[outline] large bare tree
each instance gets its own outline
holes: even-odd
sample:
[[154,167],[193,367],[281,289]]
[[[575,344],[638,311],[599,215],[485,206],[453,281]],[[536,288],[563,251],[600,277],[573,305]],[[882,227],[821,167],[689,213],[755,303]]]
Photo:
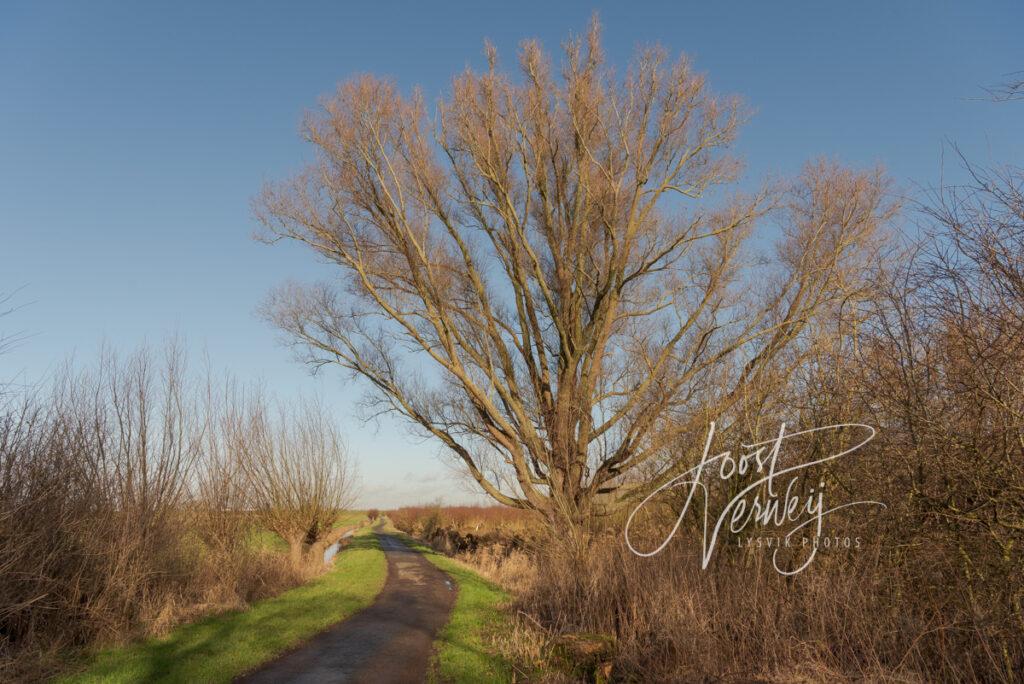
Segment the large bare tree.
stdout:
[[[810,341],[817,317],[861,291],[859,273],[879,224],[892,214],[880,172],[856,173],[825,162],[809,165],[800,180],[743,196],[728,190],[742,167],[729,153],[744,114],[737,100],[714,97],[684,57],[672,63],[661,48],[642,49],[622,78],[604,63],[596,21],[587,36],[566,42],[562,64],[556,68],[535,41],[522,44],[518,80],[500,71],[495,50],[487,46],[488,69],[460,74],[432,113],[419,92],[406,98],[388,81],[366,76],[345,83],[305,120],[304,136],[319,152],[316,162],[287,182],[269,185],[255,203],[268,240],[294,238],[340,269],[338,282],[312,287],[286,286],[272,296],[268,309],[273,322],[288,332],[314,365],[337,363],[369,381],[376,407],[405,417],[454,453],[485,492],[503,504],[533,509],[575,530],[635,492],[639,473],[646,472],[691,425],[733,405],[767,372],[793,367]],[[773,224],[780,237],[773,251],[754,233]]]

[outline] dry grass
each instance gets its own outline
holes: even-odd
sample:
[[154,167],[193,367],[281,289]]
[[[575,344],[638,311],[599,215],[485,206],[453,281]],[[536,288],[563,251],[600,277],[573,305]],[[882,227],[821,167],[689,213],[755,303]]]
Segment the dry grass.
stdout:
[[105,649],[86,661],[83,669],[59,679],[57,684],[93,684],[115,682],[229,682],[370,604],[383,586],[387,573],[387,563],[374,536],[364,529],[339,555],[331,570],[301,586],[256,603],[245,610],[222,612],[174,629],[166,637],[139,641],[122,648]]
[[555,682],[566,673],[551,657],[550,645],[557,635],[572,633],[609,635],[614,638],[613,673],[626,681],[669,682],[766,680],[776,682],[813,681],[1014,681],[1017,675],[1008,668],[1000,648],[1018,649],[1009,659],[1020,658],[1020,643],[998,638],[984,627],[981,605],[973,615],[957,605],[968,605],[964,596],[941,595],[920,586],[881,561],[878,549],[822,557],[805,573],[789,579],[736,554],[701,572],[696,554],[677,546],[654,558],[637,558],[612,538],[595,544],[587,563],[581,564],[555,551],[543,557],[544,577],[518,596],[517,625],[502,641],[510,657]]
[[[696,532],[685,529],[663,553],[650,558],[637,557],[624,546],[619,525],[612,525],[593,539],[587,556],[580,560],[559,543],[544,539],[539,525],[523,522],[528,543],[515,547],[495,529],[479,528],[487,543],[449,553],[512,592],[511,620],[489,645],[514,663],[521,676],[531,681],[566,682],[594,677],[593,666],[568,661],[553,646],[565,634],[606,635],[615,641],[607,662],[616,681],[686,682],[723,681],[817,682],[828,681],[1016,681],[1015,667],[1024,657],[1020,630],[999,607],[1001,586],[979,596],[979,587],[957,582],[958,561],[947,537],[928,534],[922,523],[911,527],[919,533],[917,547],[907,548],[906,512],[898,507],[887,524],[878,518],[858,523],[854,516],[837,523],[865,540],[860,549],[821,551],[808,569],[792,578],[780,575],[772,568],[769,552],[720,544],[709,569],[701,571]],[[503,519],[497,511],[474,517],[440,508],[406,509],[397,517],[409,528],[421,531],[422,538],[447,541],[457,520]],[[442,519],[453,527],[437,527]]]

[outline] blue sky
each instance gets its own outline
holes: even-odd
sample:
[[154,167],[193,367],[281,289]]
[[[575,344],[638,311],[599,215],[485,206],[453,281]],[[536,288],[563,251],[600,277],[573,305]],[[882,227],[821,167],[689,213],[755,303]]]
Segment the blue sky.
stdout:
[[419,83],[430,97],[442,93],[454,73],[481,62],[482,40],[489,37],[510,63],[518,40],[534,36],[554,50],[570,31],[582,31],[594,9],[602,16],[609,59],[623,66],[637,44],[656,41],[690,55],[716,91],[741,95],[757,114],[742,134],[738,148],[748,161],[747,183],[767,174],[792,174],[808,158],[824,155],[855,165],[883,164],[906,191],[957,176],[947,145],[952,140],[979,163],[1019,161],[1024,157],[1024,114],[1022,107],[981,101],[982,87],[1024,67],[1024,2],[761,2],[579,3],[549,1],[500,3],[208,3],[5,2],[0,9],[0,291],[17,289],[21,308],[2,325],[31,334],[27,342],[0,360],[0,377],[36,381],[70,354],[88,360],[102,341],[125,348],[180,332],[194,349],[242,378],[261,378],[286,397],[300,391],[320,392],[337,410],[364,475],[363,504],[385,506],[444,497],[449,502],[470,500],[473,496],[439,460],[436,446],[412,439],[394,422],[362,423],[354,406],[361,392],[336,372],[312,379],[253,312],[269,289],[286,278],[316,280],[325,270],[297,247],[256,245],[249,201],[264,181],[293,173],[310,154],[296,135],[301,113],[340,81],[365,71],[392,76],[405,89]]

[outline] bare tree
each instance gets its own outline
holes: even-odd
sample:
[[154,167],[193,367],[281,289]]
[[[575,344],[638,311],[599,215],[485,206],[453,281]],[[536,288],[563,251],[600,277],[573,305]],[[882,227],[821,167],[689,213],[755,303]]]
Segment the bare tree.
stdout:
[[236,417],[234,442],[251,500],[250,504],[265,526],[279,535],[288,543],[292,562],[299,563],[308,549],[314,558],[346,531],[334,529],[340,513],[352,503],[354,492],[354,473],[346,456],[341,436],[322,404],[305,400],[292,409],[281,408],[273,416],[265,403],[258,397],[249,403],[245,413]]
[[[267,187],[255,204],[270,241],[287,237],[305,243],[344,274],[344,286],[284,287],[271,298],[268,313],[316,366],[334,362],[369,381],[377,408],[402,415],[453,452],[484,491],[503,504],[537,510],[574,530],[636,493],[629,480],[653,463],[688,429],[736,403],[768,370],[785,372],[797,363],[819,314],[861,290],[859,270],[878,226],[892,214],[881,172],[857,173],[826,163],[811,164],[797,182],[743,196],[727,193],[741,166],[728,152],[744,114],[736,100],[714,97],[684,57],[671,64],[660,47],[642,50],[621,80],[604,63],[596,20],[585,38],[568,41],[559,73],[535,41],[522,44],[519,82],[499,71],[496,51],[487,46],[488,70],[460,74],[431,117],[420,93],[405,99],[390,82],[367,76],[345,83],[305,120],[304,135],[318,150],[319,160],[290,181]],[[782,229],[774,259],[752,253],[748,239],[775,218]]]

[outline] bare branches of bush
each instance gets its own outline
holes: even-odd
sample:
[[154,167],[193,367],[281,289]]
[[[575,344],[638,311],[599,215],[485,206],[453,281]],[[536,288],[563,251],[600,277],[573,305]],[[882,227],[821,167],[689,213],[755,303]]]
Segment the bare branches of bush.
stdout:
[[[337,430],[320,407],[311,403],[268,424],[234,421],[244,407],[231,385],[221,390],[189,373],[182,347],[171,344],[158,356],[144,349],[125,357],[106,351],[94,367],[80,372],[69,365],[46,386],[6,399],[0,407],[0,678],[43,678],[55,652],[159,632],[198,613],[239,606],[297,583],[308,571],[252,543],[262,517],[252,512],[252,451],[238,446],[263,441],[282,468],[299,470],[304,476],[290,481],[292,495],[280,505],[300,507],[318,542],[352,489]],[[310,517],[309,500],[321,507]]]
[[[8,351],[17,344],[24,339],[23,334],[0,328],[0,354]],[[0,320],[12,314],[16,308],[13,304],[14,297],[17,292],[6,292],[0,291]]]

